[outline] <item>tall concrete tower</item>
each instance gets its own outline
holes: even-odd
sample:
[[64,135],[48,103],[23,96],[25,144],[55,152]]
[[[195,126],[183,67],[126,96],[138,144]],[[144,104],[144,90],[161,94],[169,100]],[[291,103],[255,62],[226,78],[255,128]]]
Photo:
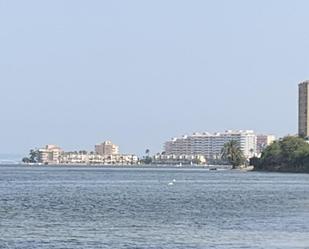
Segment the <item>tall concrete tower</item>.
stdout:
[[298,117],[298,132],[299,136],[309,137],[309,81],[305,81],[299,84],[299,97],[298,104],[299,102]]

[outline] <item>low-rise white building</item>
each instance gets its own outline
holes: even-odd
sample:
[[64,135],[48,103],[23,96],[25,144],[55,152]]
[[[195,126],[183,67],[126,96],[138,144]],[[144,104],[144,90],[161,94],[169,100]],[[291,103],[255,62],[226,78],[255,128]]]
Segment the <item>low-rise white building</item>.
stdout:
[[193,165],[191,164],[198,165],[204,165],[206,164],[206,160],[204,156],[202,155],[177,155],[159,154],[152,157],[152,164],[172,165]]
[[93,153],[79,153],[67,152],[69,153],[64,153],[61,157],[60,163],[63,164],[70,164],[75,165],[73,164],[92,165],[134,165],[138,164],[139,160],[139,158],[135,155],[128,154],[106,155],[100,155]]

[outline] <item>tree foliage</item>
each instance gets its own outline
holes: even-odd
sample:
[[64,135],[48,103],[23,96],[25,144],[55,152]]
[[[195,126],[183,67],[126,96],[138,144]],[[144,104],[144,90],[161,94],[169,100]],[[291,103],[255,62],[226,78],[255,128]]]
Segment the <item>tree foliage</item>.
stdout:
[[147,149],[145,151],[146,156],[141,160],[141,163],[146,164],[151,164],[152,162],[152,158],[150,156],[150,151],[151,150]]
[[29,153],[29,156],[28,157],[24,157],[22,160],[23,163],[38,163],[39,161],[39,152],[40,151],[31,149]]
[[239,144],[237,143],[238,142],[233,140],[231,141],[230,141],[225,144],[224,145],[222,149],[222,159],[226,160],[229,163],[234,167],[232,168],[240,167],[238,166],[244,165],[245,161],[245,158],[242,151],[241,150]]
[[309,145],[302,137],[297,137],[287,136],[280,140],[274,142],[266,148],[262,153],[261,158],[253,158],[250,163],[254,166],[256,170],[284,171],[299,172],[305,172],[309,171]]

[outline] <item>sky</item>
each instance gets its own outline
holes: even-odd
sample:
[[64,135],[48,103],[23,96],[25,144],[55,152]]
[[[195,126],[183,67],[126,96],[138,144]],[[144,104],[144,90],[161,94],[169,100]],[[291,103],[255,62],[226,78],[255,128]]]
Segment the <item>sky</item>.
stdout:
[[259,133],[268,133],[281,136],[297,133],[297,101],[298,83],[309,78],[309,40],[308,17],[309,1],[258,0],[254,1],[240,0],[191,0],[139,0],[122,1],[82,0],[26,0],[0,0],[0,153],[14,153],[27,154],[30,148],[42,147],[46,144],[57,144],[66,150],[93,149],[95,144],[109,139],[120,146],[121,152],[143,154],[147,148],[153,153],[162,151],[163,143],[173,137],[204,131],[214,132],[230,129],[251,129]]

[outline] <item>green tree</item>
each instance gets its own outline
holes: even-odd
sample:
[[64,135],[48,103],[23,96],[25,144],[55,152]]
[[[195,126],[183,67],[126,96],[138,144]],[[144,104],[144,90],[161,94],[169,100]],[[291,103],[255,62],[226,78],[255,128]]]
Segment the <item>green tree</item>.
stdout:
[[39,152],[40,151],[36,150],[31,149],[29,153],[29,157],[24,157],[22,160],[23,163],[38,163],[39,161]]
[[232,165],[233,170],[234,169],[242,165],[244,165],[245,161],[245,158],[242,151],[241,150],[239,145],[236,141],[232,140],[233,141],[230,141],[225,144],[224,145],[222,149],[221,154],[222,159],[223,159]]
[[309,172],[309,144],[303,138],[299,137],[287,136],[273,143],[264,149],[262,153],[261,158],[252,160],[252,164],[256,170],[284,171],[303,172]]
[[147,158],[148,157],[149,157],[150,150],[148,149],[146,149],[145,153]]
[[260,169],[264,168],[266,169],[269,167],[273,167],[273,166],[281,164],[282,159],[281,156],[281,150],[279,141],[275,141],[269,146],[264,149],[261,156],[260,162],[256,161],[254,165],[255,167],[259,167]]
[[152,158],[150,156],[150,150],[148,149],[146,149],[145,152],[146,155],[143,161],[143,163],[147,164],[151,164],[152,162]]
[[29,155],[30,164],[31,163],[38,163],[39,161],[39,152],[40,151],[36,150],[31,149]]
[[23,163],[30,163],[30,159],[28,157],[24,157],[22,160]]

